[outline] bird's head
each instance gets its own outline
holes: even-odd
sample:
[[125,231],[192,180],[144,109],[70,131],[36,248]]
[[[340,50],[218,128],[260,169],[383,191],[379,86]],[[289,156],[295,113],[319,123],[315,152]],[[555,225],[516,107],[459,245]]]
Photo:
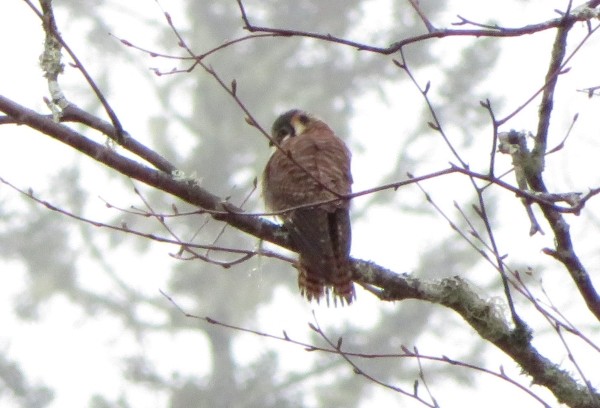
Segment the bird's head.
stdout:
[[[301,110],[293,109],[279,116],[275,121],[272,127],[271,134],[273,141],[280,145],[287,138],[301,135],[310,124],[316,120],[313,116]],[[273,145],[272,141],[269,145]]]

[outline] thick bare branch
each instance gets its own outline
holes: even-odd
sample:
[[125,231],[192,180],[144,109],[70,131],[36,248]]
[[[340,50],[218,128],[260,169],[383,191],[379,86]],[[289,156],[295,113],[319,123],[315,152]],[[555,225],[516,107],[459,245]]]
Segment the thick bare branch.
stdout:
[[189,203],[210,211],[214,218],[226,222],[239,229],[250,234],[288,248],[292,248],[286,234],[278,225],[257,217],[244,215],[242,209],[236,207],[215,195],[198,186],[195,180],[178,178],[171,174],[153,169],[123,156],[119,155],[115,150],[93,141],[63,124],[57,123],[47,117],[14,102],[5,97],[0,95],[0,110],[12,117],[17,121],[72,147],[97,161],[102,163],[124,175],[171,194]]
[[[523,167],[527,183],[533,190],[544,194],[548,192],[543,178],[544,160],[547,150],[547,139],[554,99],[554,93],[560,70],[564,63],[567,45],[567,37],[573,21],[565,20],[563,24],[558,28],[549,66],[546,76],[546,85],[544,89],[539,111],[539,123],[534,146],[530,155]],[[577,256],[571,237],[568,224],[560,212],[558,212],[542,203],[539,203],[543,213],[554,233],[556,250],[546,250],[546,252],[562,263],[570,274],[590,311],[600,321],[600,297],[586,269]]]
[[445,278],[438,281],[430,281],[392,273],[372,263],[363,261],[355,261],[356,268],[361,272],[355,278],[364,284],[385,288],[380,291],[374,291],[381,299],[390,300],[418,299],[446,306],[459,314],[480,336],[496,346],[516,361],[532,379],[533,383],[546,387],[553,392],[557,400],[573,408],[597,408],[600,403],[600,394],[595,390],[591,393],[589,388],[577,383],[569,374],[559,366],[540,354],[531,343],[532,337],[528,328],[511,328],[496,304],[488,300],[482,299],[470,285],[460,277]]

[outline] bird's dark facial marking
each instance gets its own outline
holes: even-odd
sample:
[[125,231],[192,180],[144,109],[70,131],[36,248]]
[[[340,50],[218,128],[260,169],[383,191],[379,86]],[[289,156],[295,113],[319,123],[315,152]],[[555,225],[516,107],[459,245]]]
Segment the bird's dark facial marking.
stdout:
[[293,109],[279,116],[274,122],[272,127],[271,134],[273,141],[269,144],[273,146],[273,142],[281,144],[285,138],[297,136],[294,128],[292,125],[292,118],[301,112],[297,109]]
[[310,118],[305,114],[300,114],[298,118],[300,122],[304,125],[308,124],[310,120]]
[[277,132],[277,137],[278,139],[282,139],[290,135],[289,129],[283,128]]
[[289,124],[285,124],[280,128],[276,131],[275,138],[277,142],[277,143],[281,143],[285,138],[295,136],[295,132],[293,127]]

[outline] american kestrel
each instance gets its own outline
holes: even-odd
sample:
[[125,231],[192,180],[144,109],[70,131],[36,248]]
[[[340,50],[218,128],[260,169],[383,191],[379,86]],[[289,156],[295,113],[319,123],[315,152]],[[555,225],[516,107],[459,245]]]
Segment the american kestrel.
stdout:
[[[263,194],[267,207],[274,211],[282,211],[299,206],[305,206],[285,212],[280,215],[299,254],[298,267],[299,273],[298,282],[300,291],[308,300],[326,298],[328,305],[331,295],[335,304],[340,300],[341,304],[350,304],[355,297],[349,260],[351,241],[351,228],[349,214],[349,201],[342,196],[351,193],[352,176],[350,166],[351,154],[342,140],[338,138],[327,124],[302,110],[290,110],[277,118],[272,127],[272,139],[278,146],[267,163],[263,176]],[[339,200],[313,206],[306,205],[334,199]]]

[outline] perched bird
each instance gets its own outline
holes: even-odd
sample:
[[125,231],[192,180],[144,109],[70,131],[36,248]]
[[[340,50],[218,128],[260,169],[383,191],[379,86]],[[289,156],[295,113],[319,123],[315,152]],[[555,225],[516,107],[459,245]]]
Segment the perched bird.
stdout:
[[[277,118],[272,127],[272,140],[277,146],[266,166],[263,176],[263,195],[267,207],[274,211],[290,210],[279,215],[299,254],[298,267],[299,273],[298,282],[301,294],[310,301],[314,299],[318,302],[325,296],[328,305],[331,297],[336,305],[338,300],[350,304],[355,297],[349,260],[351,241],[351,228],[349,214],[349,201],[342,196],[351,193],[352,176],[350,166],[351,154],[342,140],[336,136],[328,125],[308,113],[296,109],[286,112]],[[335,199],[339,200],[326,203],[317,203]]]

